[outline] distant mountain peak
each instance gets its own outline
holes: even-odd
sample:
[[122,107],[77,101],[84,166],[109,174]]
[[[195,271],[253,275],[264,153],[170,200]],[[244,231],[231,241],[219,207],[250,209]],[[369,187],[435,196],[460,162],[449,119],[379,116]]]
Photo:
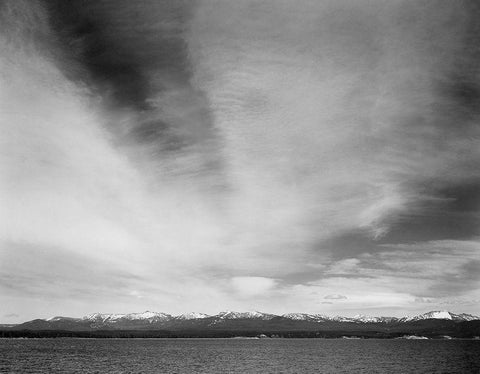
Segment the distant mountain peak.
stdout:
[[464,313],[460,314],[455,314],[445,310],[438,310],[436,311],[431,311],[420,315],[409,317],[405,317],[401,320],[408,321],[415,321],[429,319],[441,319],[446,320],[463,321],[467,321],[476,320],[480,319],[480,317],[469,314]]
[[182,314],[175,317],[176,319],[183,320],[202,319],[210,317],[208,314],[201,313],[195,312],[191,312],[183,314]]
[[53,316],[55,317],[51,317],[47,319],[46,320],[46,321],[51,322],[59,321],[64,320],[72,320],[70,321],[80,320],[77,318],[68,317],[60,316]]
[[154,319],[167,319],[171,317],[171,315],[164,313],[146,311],[145,312],[139,313],[134,313],[126,314],[124,318],[133,319],[143,319],[147,320]]
[[320,322],[330,320],[331,318],[321,314],[317,314],[297,313],[289,313],[281,315],[284,318],[300,321],[307,321]]
[[275,317],[275,315],[271,314],[269,314],[257,311],[240,312],[230,311],[229,310],[221,312],[217,315],[213,317],[217,317],[221,319],[261,319],[266,320],[271,319]]
[[88,320],[96,322],[108,322],[106,321],[112,322],[120,320],[151,320],[149,321],[158,320],[163,320],[171,318],[169,314],[154,312],[146,311],[141,313],[119,314],[110,314],[94,313],[83,317],[84,320]]

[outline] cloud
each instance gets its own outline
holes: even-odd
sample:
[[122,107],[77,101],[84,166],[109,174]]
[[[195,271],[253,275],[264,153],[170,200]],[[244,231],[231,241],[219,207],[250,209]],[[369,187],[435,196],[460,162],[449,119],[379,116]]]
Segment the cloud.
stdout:
[[[480,242],[476,241],[434,241],[410,244],[383,245],[384,251],[360,254],[356,259],[334,260],[328,264],[316,280],[294,285],[287,285],[280,291],[286,299],[294,299],[296,304],[312,311],[337,313],[340,307],[343,311],[367,310],[400,315],[401,311],[422,312],[427,304],[429,309],[441,309],[443,305],[450,305],[459,312],[464,311],[476,313],[476,304],[473,300],[478,300],[480,281],[478,268]],[[342,299],[341,308],[337,302],[331,309],[318,300],[312,303],[312,297],[321,294],[327,295],[323,299]]]
[[346,308],[415,308],[415,296],[446,303],[457,292],[465,300],[477,300],[478,195],[478,98],[477,57],[470,52],[478,39],[468,31],[478,17],[467,5],[436,3],[306,1],[295,7],[288,1],[240,2],[203,1],[198,4],[118,1],[115,5],[90,1],[80,3],[7,1],[0,10],[0,62],[1,66],[0,119],[3,133],[0,158],[1,244],[2,303],[24,309],[33,296],[43,314],[57,308],[58,298],[69,298],[65,308],[76,313],[91,308],[120,312],[135,309],[162,309],[168,312],[253,307],[275,312],[300,307],[307,311],[330,307],[321,296],[349,294],[340,304]]
[[[363,2],[340,5],[336,2],[306,2],[294,9],[286,2],[244,2],[236,4],[207,1],[202,3],[192,23],[192,30],[189,40],[196,84],[209,97],[217,126],[224,136],[225,151],[236,192],[230,199],[236,225],[256,239],[261,248],[292,246],[310,247],[329,236],[360,229],[377,239],[385,237],[392,228],[411,218],[422,217],[425,202],[435,207],[442,205],[438,215],[448,210],[436,187],[425,189],[424,185],[448,186],[452,183],[471,181],[475,173],[469,160],[479,160],[480,153],[473,150],[472,136],[478,131],[460,118],[447,117],[434,109],[446,104],[461,111],[457,98],[435,89],[437,82],[444,79],[447,85],[455,85],[453,61],[462,39],[463,29],[448,26],[450,17],[458,18],[460,24],[474,22],[461,6],[413,6],[404,1],[395,4]],[[398,14],[423,14],[406,29],[397,19]],[[465,124],[461,131],[454,131],[458,120]],[[476,60],[465,55],[468,64]],[[477,84],[476,78],[469,76],[473,84]]]
[[383,252],[374,257],[364,256],[365,261],[362,267],[371,274],[391,275],[408,284],[414,280],[421,281],[411,292],[420,297],[437,297],[459,295],[477,290],[480,284],[479,266],[480,262],[480,242],[474,240],[470,241],[460,241],[446,240],[409,244],[387,245],[383,247],[393,250]]
[[275,279],[273,279],[262,277],[255,277],[251,276],[249,277],[232,277],[231,282],[234,290],[244,297],[248,297],[260,295],[265,294],[272,290],[276,286],[277,282]]
[[6,318],[10,318],[19,317],[19,315],[15,313],[7,313],[9,314],[4,314],[5,319]]

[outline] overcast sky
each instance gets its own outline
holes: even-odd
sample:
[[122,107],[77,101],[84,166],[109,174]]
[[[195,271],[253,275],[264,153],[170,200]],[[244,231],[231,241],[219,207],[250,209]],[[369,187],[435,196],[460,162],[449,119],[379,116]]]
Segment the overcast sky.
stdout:
[[90,313],[158,311],[174,314],[192,311],[214,314],[224,310],[257,310],[274,313],[299,312],[350,315],[360,314],[400,316],[440,309],[480,315],[480,7],[476,1],[324,0],[80,1],[3,0],[0,4],[0,125],[0,323],[63,315],[78,317]]

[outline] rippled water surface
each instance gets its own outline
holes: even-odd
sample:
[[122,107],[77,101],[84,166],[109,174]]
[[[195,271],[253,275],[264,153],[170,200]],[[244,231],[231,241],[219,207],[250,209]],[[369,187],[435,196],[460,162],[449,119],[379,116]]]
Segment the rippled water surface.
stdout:
[[406,340],[350,340],[316,339],[269,339],[253,340],[231,339],[70,339],[0,339],[0,372],[5,373],[480,373],[480,341],[456,340],[443,341],[427,340],[418,341]]

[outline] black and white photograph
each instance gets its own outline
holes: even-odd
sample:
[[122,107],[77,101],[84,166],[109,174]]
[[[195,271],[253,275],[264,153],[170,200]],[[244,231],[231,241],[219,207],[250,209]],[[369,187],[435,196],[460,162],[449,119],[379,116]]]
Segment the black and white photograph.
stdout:
[[253,373],[457,374],[480,373],[480,0],[0,0],[0,373],[108,373]]

